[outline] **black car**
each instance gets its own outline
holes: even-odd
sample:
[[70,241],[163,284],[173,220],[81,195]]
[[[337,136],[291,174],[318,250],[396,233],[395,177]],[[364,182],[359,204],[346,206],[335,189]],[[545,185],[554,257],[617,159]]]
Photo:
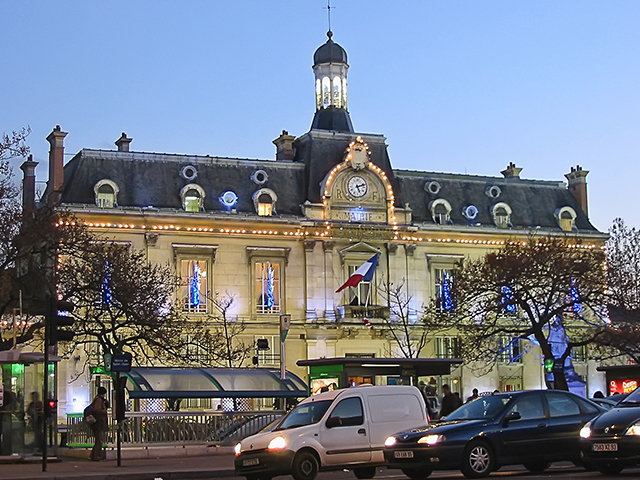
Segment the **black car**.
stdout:
[[606,474],[618,473],[625,467],[640,464],[640,389],[633,392],[612,408],[586,424],[580,431],[580,446],[584,463]]
[[460,407],[441,422],[427,427],[397,433],[387,439],[384,452],[388,468],[396,468],[412,479],[419,480],[429,476],[436,469],[460,469],[464,475],[470,478],[485,477],[503,465],[522,464],[531,471],[538,473],[546,469],[550,462],[569,460],[579,463],[580,453],[578,442],[580,429],[591,419],[605,410],[601,407],[586,399],[565,391],[551,390],[537,390],[488,395],[481,397]]

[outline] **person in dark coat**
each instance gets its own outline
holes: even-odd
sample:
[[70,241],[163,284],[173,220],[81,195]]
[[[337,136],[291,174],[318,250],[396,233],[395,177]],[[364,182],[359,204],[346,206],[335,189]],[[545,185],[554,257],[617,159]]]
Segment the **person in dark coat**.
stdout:
[[106,388],[100,386],[96,396],[91,404],[92,410],[92,414],[97,421],[90,426],[94,434],[95,442],[89,458],[93,461],[101,461],[103,456],[102,450],[108,426],[107,411],[107,402],[104,398],[107,392]]
[[27,412],[34,434],[34,441],[35,453],[41,453],[43,446],[43,432],[44,410],[44,406],[42,402],[39,398],[38,392],[31,392],[31,401],[27,408]]
[[442,387],[443,398],[441,403],[440,416],[441,420],[444,416],[445,417],[457,409],[460,405],[460,400],[457,396],[452,393],[448,384],[444,384]]

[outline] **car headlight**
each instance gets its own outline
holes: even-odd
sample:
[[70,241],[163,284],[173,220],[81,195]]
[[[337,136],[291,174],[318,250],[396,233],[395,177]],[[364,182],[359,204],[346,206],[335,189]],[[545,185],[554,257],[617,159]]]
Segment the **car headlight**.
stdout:
[[431,434],[420,438],[417,443],[422,444],[434,445],[445,440],[445,438],[443,435]]
[[580,437],[585,439],[590,437],[592,432],[591,429],[591,422],[588,422],[581,428],[579,433]]
[[397,439],[395,437],[391,436],[385,440],[384,445],[388,447],[393,446],[397,441]]
[[640,421],[639,421],[629,427],[625,433],[625,435],[634,435],[636,436],[640,435]]
[[241,443],[237,443],[234,448],[234,451],[236,456],[240,455],[242,447],[241,448]]
[[281,436],[277,436],[270,441],[268,446],[268,450],[281,450],[285,448],[286,446],[286,442],[285,438]]

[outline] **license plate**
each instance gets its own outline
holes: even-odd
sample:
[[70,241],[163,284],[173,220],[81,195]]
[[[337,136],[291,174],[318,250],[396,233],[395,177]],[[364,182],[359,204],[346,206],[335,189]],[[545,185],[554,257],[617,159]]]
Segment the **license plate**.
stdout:
[[592,445],[592,450],[595,451],[618,451],[618,444],[614,443],[596,443]]
[[395,451],[394,454],[394,458],[412,458],[415,456],[414,455],[413,451]]
[[251,466],[258,465],[259,463],[259,458],[252,458],[248,459],[244,459],[243,462],[243,466]]

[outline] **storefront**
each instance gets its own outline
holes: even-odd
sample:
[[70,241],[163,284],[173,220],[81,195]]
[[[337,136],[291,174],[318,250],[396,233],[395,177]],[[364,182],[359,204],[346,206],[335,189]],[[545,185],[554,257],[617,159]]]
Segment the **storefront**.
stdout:
[[630,393],[640,386],[640,365],[617,365],[615,366],[605,366],[597,367],[596,371],[603,371],[606,375],[607,389],[606,396],[617,394]]

